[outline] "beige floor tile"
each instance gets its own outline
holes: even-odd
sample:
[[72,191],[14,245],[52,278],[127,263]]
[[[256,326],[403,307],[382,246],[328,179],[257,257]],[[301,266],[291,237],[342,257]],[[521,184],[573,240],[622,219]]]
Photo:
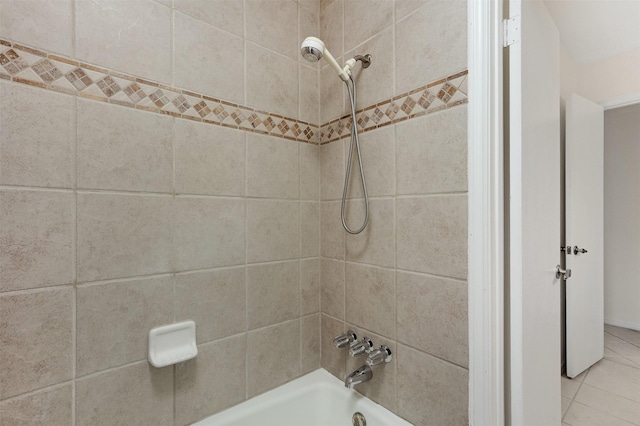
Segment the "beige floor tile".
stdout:
[[562,376],[561,381],[561,393],[563,398],[567,398],[572,399],[574,398],[580,386],[581,381],[577,381],[576,379],[570,379]]
[[611,415],[625,420],[635,424],[640,424],[640,403],[596,388],[589,385],[583,384],[575,398],[575,401],[582,403],[588,406],[599,410]]
[[564,397],[561,398],[562,416],[564,417],[568,410],[572,401],[572,399]]
[[589,373],[585,379],[584,383],[602,390],[626,397],[640,403],[640,369],[605,360],[602,360],[595,365],[591,367]]
[[596,409],[574,401],[571,405],[564,419],[565,423],[572,426],[633,426],[633,424],[626,421],[603,412]]

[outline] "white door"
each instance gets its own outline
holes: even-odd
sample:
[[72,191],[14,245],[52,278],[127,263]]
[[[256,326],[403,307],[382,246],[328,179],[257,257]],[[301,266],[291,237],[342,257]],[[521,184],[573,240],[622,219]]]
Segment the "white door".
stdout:
[[559,39],[558,32],[542,1],[509,0],[509,16],[520,16],[520,41],[509,46],[509,191],[510,313],[510,368],[511,424],[515,426],[556,426],[561,424],[561,401],[560,384],[561,362],[561,312],[560,308],[561,284],[555,277],[555,267],[560,261],[560,147],[559,84]]
[[565,240],[567,245],[572,246],[571,254],[566,254],[566,267],[572,269],[572,277],[566,281],[566,348],[567,376],[573,378],[602,358],[604,354],[604,309],[603,232],[604,214],[603,210],[604,160],[604,112],[603,107],[577,95],[573,94],[567,99],[566,110],[565,205]]

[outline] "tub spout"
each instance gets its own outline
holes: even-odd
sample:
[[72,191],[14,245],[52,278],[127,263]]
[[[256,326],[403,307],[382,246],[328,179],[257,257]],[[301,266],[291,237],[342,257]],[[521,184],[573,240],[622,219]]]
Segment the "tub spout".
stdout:
[[357,385],[371,380],[373,377],[373,373],[371,367],[367,365],[363,365],[351,373],[345,380],[345,387],[352,389]]

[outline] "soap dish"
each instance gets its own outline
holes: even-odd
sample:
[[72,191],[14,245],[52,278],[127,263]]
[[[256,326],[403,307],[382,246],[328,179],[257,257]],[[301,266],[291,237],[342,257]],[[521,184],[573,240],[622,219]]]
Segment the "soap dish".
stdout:
[[177,323],[156,327],[149,331],[149,339],[148,358],[151,365],[158,368],[167,366],[195,358],[198,352],[196,344],[196,333],[194,321],[186,321]]

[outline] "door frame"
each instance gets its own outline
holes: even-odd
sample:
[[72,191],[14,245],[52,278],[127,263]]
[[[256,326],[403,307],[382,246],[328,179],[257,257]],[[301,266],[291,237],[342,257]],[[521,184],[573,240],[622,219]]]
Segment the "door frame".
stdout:
[[468,154],[468,268],[469,370],[469,425],[505,425],[505,417],[504,274],[505,255],[504,240],[504,224],[503,109],[503,35],[502,27],[503,9],[502,0],[468,0],[468,57],[469,77]]

